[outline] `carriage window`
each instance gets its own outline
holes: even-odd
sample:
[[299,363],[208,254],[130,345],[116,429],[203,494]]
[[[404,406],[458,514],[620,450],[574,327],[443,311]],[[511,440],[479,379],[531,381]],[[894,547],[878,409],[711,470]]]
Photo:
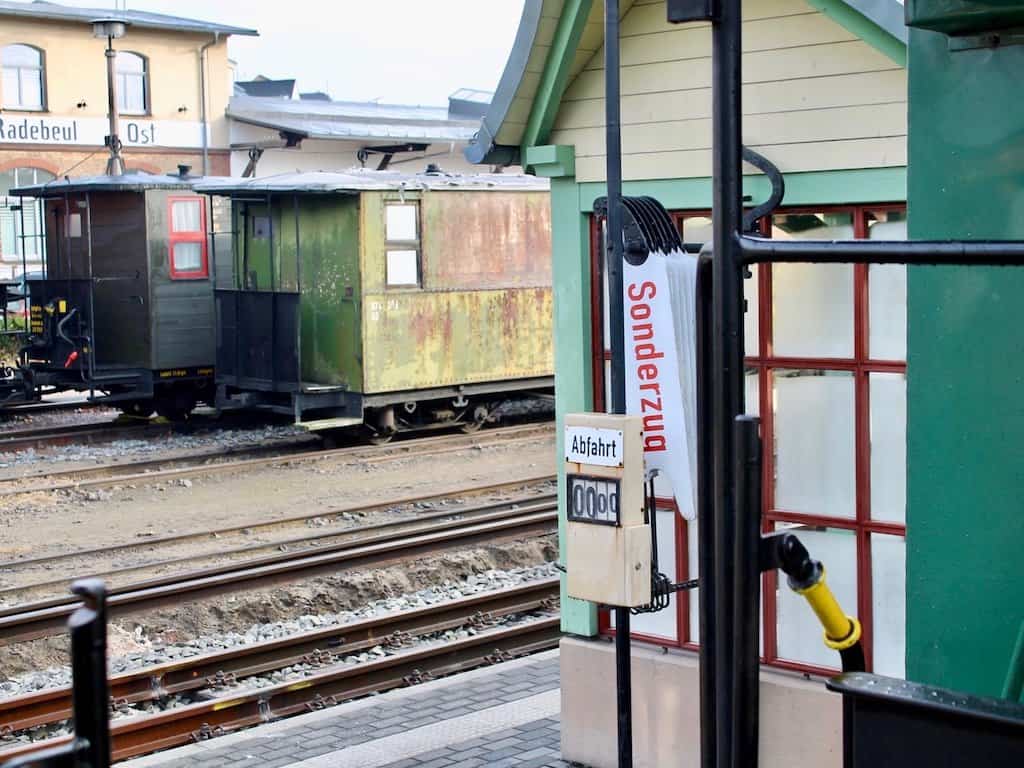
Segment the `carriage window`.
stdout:
[[385,278],[387,287],[418,287],[420,283],[420,249],[418,219],[419,208],[417,203],[385,203],[386,274]]
[[200,279],[207,278],[209,274],[206,248],[204,199],[195,197],[171,197],[169,201],[169,255],[170,275],[172,279]]

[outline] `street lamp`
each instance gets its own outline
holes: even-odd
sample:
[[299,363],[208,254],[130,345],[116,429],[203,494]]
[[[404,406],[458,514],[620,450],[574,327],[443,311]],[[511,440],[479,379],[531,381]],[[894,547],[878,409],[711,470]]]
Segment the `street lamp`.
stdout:
[[105,143],[110,152],[106,170],[107,175],[122,175],[125,169],[123,160],[120,153],[121,149],[121,143],[117,133],[118,112],[117,107],[115,62],[116,54],[112,47],[112,39],[119,39],[125,35],[127,23],[120,19],[101,18],[92,21],[94,37],[101,39],[107,38],[107,47],[106,51],[109,111],[109,133],[105,138]]

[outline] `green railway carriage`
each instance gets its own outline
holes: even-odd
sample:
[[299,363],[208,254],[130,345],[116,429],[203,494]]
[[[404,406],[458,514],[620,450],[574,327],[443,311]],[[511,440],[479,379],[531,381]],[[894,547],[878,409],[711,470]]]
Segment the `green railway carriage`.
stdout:
[[251,407],[293,414],[296,421],[317,429],[365,424],[380,437],[404,429],[456,423],[470,430],[487,421],[494,406],[513,392],[550,391],[553,381],[550,215],[546,180],[510,175],[455,176],[438,172],[411,174],[386,171],[353,171],[344,173],[299,173],[252,179],[216,180],[197,186],[198,191],[232,200],[232,249],[229,268],[217,275],[216,399],[220,408]]

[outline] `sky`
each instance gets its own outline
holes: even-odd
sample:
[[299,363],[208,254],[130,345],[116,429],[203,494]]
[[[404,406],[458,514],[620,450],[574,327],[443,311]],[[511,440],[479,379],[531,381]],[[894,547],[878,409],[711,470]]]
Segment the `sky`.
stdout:
[[[238,63],[238,79],[251,79],[261,74],[273,79],[296,78],[296,91],[326,90],[334,99],[443,106],[449,94],[462,87],[493,91],[497,86],[517,30],[524,0],[287,0],[127,0],[128,9],[172,14],[258,30],[259,38],[231,37],[228,54]],[[62,4],[111,9],[125,0],[56,0]]]

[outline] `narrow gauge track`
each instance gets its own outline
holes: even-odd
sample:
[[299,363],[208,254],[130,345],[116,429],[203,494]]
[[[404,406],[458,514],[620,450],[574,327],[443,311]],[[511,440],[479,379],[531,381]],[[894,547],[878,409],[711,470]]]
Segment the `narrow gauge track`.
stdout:
[[[419,531],[443,529],[448,524],[484,518],[491,519],[497,513],[514,509],[546,508],[556,501],[556,494],[543,494],[419,514],[402,519],[283,539],[248,544],[240,547],[226,548],[222,545],[216,551],[200,553],[92,572],[87,575],[106,580],[112,595],[121,591],[116,577],[179,568],[205,561],[252,561],[254,555],[285,551],[327,551],[334,545],[349,546],[370,540],[381,541]],[[37,595],[66,591],[68,584],[66,577],[0,589],[0,598],[26,600]],[[178,570],[177,575],[154,577],[144,582],[146,587],[160,586],[180,580],[183,570]],[[35,609],[74,602],[72,597],[64,596],[32,603]],[[29,609],[23,604],[0,608],[0,617],[9,616]],[[128,592],[139,587],[138,581],[134,586],[124,588]],[[207,534],[214,538],[220,534]]]
[[[313,551],[282,552],[272,555],[149,580],[113,588],[108,603],[108,615],[114,617],[246,589],[267,587],[351,568],[378,567],[412,560],[446,551],[549,535],[557,531],[557,504],[551,500],[529,505],[481,513],[467,520],[440,520],[411,531],[382,533],[320,547]],[[0,614],[0,646],[59,633],[67,618],[80,603],[71,596],[17,606]]]
[[108,442],[120,439],[145,438],[170,434],[180,430],[170,423],[159,424],[140,420],[136,422],[117,422],[111,421],[5,430],[0,435],[0,453],[6,453],[28,449],[70,444],[87,444]]
[[[435,503],[454,498],[464,500],[480,495],[506,492],[554,480],[556,476],[545,474],[498,483],[447,490],[433,494],[408,496],[381,500],[368,505],[349,505],[332,510],[281,518],[253,520],[234,524],[230,526],[151,538],[112,546],[93,548],[51,555],[0,561],[0,571],[62,563],[66,569],[69,562],[77,559],[126,553],[135,550],[149,550],[155,547],[168,546],[204,540],[218,540],[233,535],[266,533],[288,528],[304,529],[317,520],[328,521],[332,518],[347,514],[380,512],[387,509],[431,502]],[[466,507],[453,507],[448,512],[453,515],[463,511]]]
[[[481,632],[506,617],[554,610],[559,597],[558,578],[552,578],[344,624],[335,625],[289,636],[129,671],[110,678],[110,699],[118,705],[158,701],[174,695],[191,694],[208,688],[219,694],[225,687],[237,691],[247,678],[287,668],[302,663],[325,667],[339,663],[344,657],[382,645],[395,649],[411,644],[416,639],[467,626]],[[10,733],[63,722],[71,716],[71,688],[51,688],[0,701],[0,733]]]
[[[280,463],[293,463],[336,458],[344,458],[367,463],[374,463],[412,456],[441,454],[489,444],[533,440],[552,430],[549,423],[533,423],[488,430],[470,435],[450,434],[414,437],[382,446],[353,446],[331,449],[304,450],[309,446],[290,442],[263,444],[231,450],[218,449],[193,453],[185,456],[153,459],[55,471],[32,477],[45,477],[50,483],[38,485],[20,485],[31,478],[0,479],[0,496],[102,487],[120,483],[150,482],[258,468]],[[273,455],[248,458],[242,456],[268,452]],[[220,461],[224,456],[236,458]]]
[[97,404],[91,402],[85,398],[70,400],[43,400],[17,404],[10,404],[0,407],[0,416],[15,415],[53,411],[70,410],[78,408],[89,409],[101,407]]

